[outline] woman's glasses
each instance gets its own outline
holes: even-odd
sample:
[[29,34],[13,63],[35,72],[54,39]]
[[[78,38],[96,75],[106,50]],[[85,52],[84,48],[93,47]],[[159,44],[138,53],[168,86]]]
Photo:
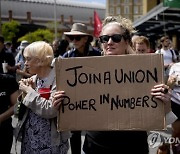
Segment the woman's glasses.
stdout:
[[68,36],[71,41],[73,41],[75,38],[76,41],[80,41],[83,36],[77,35],[76,36],[72,35],[73,36]]
[[115,34],[110,36],[106,35],[103,35],[98,38],[100,38],[100,42],[103,43],[107,43],[109,40],[111,38],[113,42],[118,43],[121,41],[122,37],[124,37],[124,35],[119,34]]

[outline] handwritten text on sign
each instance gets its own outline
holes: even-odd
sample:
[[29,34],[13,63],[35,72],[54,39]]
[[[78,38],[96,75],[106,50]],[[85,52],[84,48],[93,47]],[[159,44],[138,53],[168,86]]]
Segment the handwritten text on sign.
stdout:
[[[150,55],[118,56],[97,57],[60,59],[56,59],[57,90],[65,90],[66,95],[61,107],[61,110],[59,118],[59,126],[61,130],[98,130],[121,129],[145,129],[157,127],[151,118],[158,115],[159,117],[158,121],[161,128],[164,126],[163,121],[164,115],[163,104],[150,95],[150,92],[153,86],[159,83],[162,83],[163,79],[162,59],[161,55],[154,54]],[[90,126],[87,122],[91,120],[94,120]],[[135,122],[141,120],[141,122],[137,122],[137,126]],[[145,120],[148,124],[144,124]],[[95,126],[97,122],[98,126]],[[108,120],[113,118],[113,120]]]

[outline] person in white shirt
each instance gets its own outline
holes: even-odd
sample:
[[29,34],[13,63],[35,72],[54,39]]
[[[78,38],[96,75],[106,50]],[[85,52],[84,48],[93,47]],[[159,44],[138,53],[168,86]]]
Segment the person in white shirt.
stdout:
[[168,79],[170,67],[175,63],[177,62],[177,57],[175,52],[169,48],[170,42],[170,40],[168,36],[163,36],[160,40],[162,47],[161,49],[156,51],[156,53],[159,53],[163,54],[164,60],[164,65],[165,75],[164,73],[165,77],[165,81],[166,81],[167,77]]

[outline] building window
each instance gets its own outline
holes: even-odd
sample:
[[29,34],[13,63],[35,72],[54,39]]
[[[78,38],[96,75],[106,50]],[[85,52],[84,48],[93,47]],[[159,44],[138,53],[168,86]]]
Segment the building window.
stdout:
[[127,3],[125,4],[129,3],[129,0],[124,0],[124,3]]
[[124,6],[124,14],[129,14],[129,6]]
[[112,7],[110,7],[110,15],[114,15],[114,8]]
[[143,7],[140,7],[140,14],[143,14]]
[[117,0],[117,4],[121,4],[121,0]]
[[117,15],[120,15],[121,13],[121,8],[119,7],[117,7],[116,10]]
[[113,5],[114,4],[114,0],[110,0],[110,5]]
[[139,0],[134,0],[134,5],[137,5],[139,2]]
[[134,6],[134,14],[139,14],[138,6]]

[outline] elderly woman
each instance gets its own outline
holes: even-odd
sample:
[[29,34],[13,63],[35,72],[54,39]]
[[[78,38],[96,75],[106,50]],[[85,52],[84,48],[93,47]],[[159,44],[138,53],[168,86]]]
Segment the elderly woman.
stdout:
[[[51,64],[53,57],[53,51],[51,46],[45,42],[39,41],[31,44],[26,47],[24,53],[25,60],[25,64],[30,74],[35,74],[30,78],[26,79],[22,79],[19,83],[20,90],[23,92],[24,97],[22,103],[26,108],[25,113],[21,119],[19,119],[18,128],[17,126],[18,132],[18,139],[22,134],[22,140],[21,153],[23,154],[28,153],[26,154],[34,153],[38,154],[42,153],[47,154],[51,153],[56,154],[66,154],[68,150],[68,139],[69,135],[67,131],[67,133],[61,133],[57,132],[56,126],[57,116],[58,110],[52,106],[52,96],[55,91],[56,86],[55,77],[55,72],[53,68],[51,68]],[[17,108],[16,112],[21,110]]]
[[[93,131],[91,132],[87,132],[85,139],[84,145],[83,149],[86,154],[112,154],[116,153],[129,154],[135,153],[140,154],[148,154],[149,149],[148,151],[147,135],[146,131]],[[104,22],[100,38],[102,45],[104,56],[113,55],[118,55],[133,54],[135,53],[130,46],[132,33],[134,32],[131,21],[127,19],[119,17],[107,17]],[[167,86],[163,84],[154,86],[151,91],[151,95],[158,99],[160,99],[164,102],[170,102],[170,97],[166,90]],[[53,105],[57,107],[61,104],[61,100],[63,100],[63,96],[65,95],[65,91],[59,91],[55,93],[55,98],[53,101]]]

